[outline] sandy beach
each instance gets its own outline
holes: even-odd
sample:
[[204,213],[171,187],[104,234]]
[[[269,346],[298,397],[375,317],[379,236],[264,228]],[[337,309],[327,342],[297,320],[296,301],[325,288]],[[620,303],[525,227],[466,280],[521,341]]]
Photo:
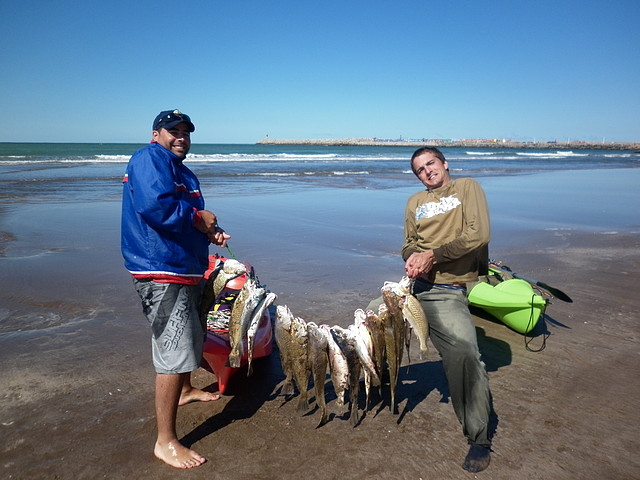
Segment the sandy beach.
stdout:
[[[527,339],[480,311],[474,311],[481,353],[487,366],[497,420],[490,468],[476,475],[460,468],[467,447],[449,400],[443,368],[434,347],[425,361],[418,360],[416,340],[412,345],[410,365],[406,357],[397,391],[399,414],[391,414],[385,390],[355,429],[329,393],[330,422],[318,429],[319,411],[296,412],[296,403],[280,395],[281,369],[277,353],[256,363],[252,377],[238,373],[221,401],[180,407],[177,428],[182,441],[208,458],[206,465],[182,472],[162,464],[151,454],[155,438],[154,375],[150,355],[150,333],[119,251],[119,197],[87,204],[38,200],[0,206],[0,362],[3,370],[0,379],[0,477],[10,479],[182,478],[197,479],[467,479],[640,479],[637,430],[640,405],[638,297],[635,291],[640,283],[640,224],[637,194],[639,169],[481,178],[490,200],[493,230],[492,257],[503,261],[516,271],[561,289],[572,297],[573,304],[553,299],[543,320]],[[231,252],[254,265],[260,280],[299,316],[317,323],[348,325],[355,309],[366,306],[385,280],[398,280],[403,271],[398,252],[402,239],[401,217],[407,195],[420,185],[378,191],[312,187],[238,194],[205,190],[206,201],[232,236]],[[201,369],[195,376],[196,385],[215,392],[216,377]]]

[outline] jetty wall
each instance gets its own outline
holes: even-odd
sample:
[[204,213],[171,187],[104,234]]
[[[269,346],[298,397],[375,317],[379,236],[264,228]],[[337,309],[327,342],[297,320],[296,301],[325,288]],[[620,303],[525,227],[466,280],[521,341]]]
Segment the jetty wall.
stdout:
[[313,139],[278,139],[266,137],[257,142],[257,144],[268,145],[300,145],[333,146],[405,146],[418,148],[424,146],[472,148],[507,148],[530,149],[544,149],[563,150],[586,149],[629,150],[640,151],[640,142],[591,142],[579,141],[557,142],[529,142],[505,140],[443,140],[431,139],[422,141],[408,140],[385,140],[374,138]]

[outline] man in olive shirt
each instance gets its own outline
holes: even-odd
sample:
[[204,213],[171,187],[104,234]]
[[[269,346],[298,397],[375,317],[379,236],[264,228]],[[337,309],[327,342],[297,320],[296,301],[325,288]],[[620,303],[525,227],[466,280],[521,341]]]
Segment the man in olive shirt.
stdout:
[[424,147],[416,151],[411,158],[412,170],[427,189],[410,196],[405,213],[405,238],[402,250],[406,274],[415,280],[413,292],[424,310],[430,324],[430,338],[442,357],[454,409],[470,446],[462,468],[471,472],[478,472],[487,468],[490,461],[491,442],[488,433],[491,398],[486,371],[480,358],[475,329],[468,307],[465,284],[477,281],[479,274],[486,273],[490,235],[488,207],[483,190],[475,180],[470,178],[451,179],[447,160],[437,148]]

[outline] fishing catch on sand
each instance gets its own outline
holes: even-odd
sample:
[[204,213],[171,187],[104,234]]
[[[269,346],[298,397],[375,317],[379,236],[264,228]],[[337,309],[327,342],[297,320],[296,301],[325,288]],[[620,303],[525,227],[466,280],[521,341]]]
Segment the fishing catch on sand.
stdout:
[[360,380],[364,378],[367,410],[370,402],[372,388],[380,387],[382,395],[384,374],[389,376],[390,409],[395,413],[395,391],[400,367],[410,332],[414,333],[419,340],[421,353],[426,354],[427,350],[428,322],[417,301],[411,293],[411,279],[404,278],[399,282],[385,282],[381,290],[384,301],[377,312],[355,309],[353,322],[346,327],[322,325],[294,316],[287,305],[278,305],[275,323],[275,334],[285,378],[282,383],[282,393],[286,396],[292,396],[297,391],[299,395],[298,410],[303,411],[309,408],[308,393],[309,378],[313,378],[316,405],[321,411],[320,426],[328,421],[326,394],[327,372],[336,396],[335,404],[339,408],[347,406],[350,420],[354,427],[360,422],[359,400]]

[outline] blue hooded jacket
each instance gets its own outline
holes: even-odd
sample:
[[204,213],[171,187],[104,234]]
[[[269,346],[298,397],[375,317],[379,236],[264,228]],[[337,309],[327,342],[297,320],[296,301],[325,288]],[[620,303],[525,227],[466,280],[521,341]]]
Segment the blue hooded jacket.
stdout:
[[208,237],[194,227],[198,210],[204,210],[204,200],[201,195],[199,182],[194,173],[184,165],[180,158],[158,143],[151,143],[134,153],[129,162],[123,182],[123,191],[121,227],[121,248],[126,268],[134,277],[179,283],[197,283],[208,267]]

